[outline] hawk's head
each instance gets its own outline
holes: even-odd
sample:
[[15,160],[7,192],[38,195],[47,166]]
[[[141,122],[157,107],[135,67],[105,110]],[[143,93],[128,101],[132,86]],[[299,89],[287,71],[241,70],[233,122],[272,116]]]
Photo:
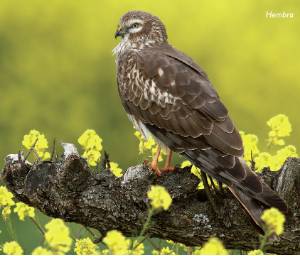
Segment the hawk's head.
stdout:
[[122,41],[126,41],[137,48],[141,48],[145,46],[148,46],[167,41],[167,37],[166,30],[163,24],[158,17],[152,15],[148,13],[141,11],[130,11],[121,17],[120,23],[115,34],[115,37],[122,37]]

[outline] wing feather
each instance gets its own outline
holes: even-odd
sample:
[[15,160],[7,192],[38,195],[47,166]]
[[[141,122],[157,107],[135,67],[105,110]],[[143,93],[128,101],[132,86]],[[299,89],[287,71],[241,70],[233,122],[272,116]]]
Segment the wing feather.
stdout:
[[124,104],[130,109],[132,114],[146,124],[153,125],[184,137],[200,138],[199,140],[205,139],[207,144],[214,147],[221,152],[236,156],[241,156],[243,152],[242,142],[239,134],[228,116],[228,112],[203,71],[187,57],[170,47],[156,49],[144,50],[136,55],[136,63],[134,74],[130,74],[134,81],[126,88],[129,97],[124,97]]

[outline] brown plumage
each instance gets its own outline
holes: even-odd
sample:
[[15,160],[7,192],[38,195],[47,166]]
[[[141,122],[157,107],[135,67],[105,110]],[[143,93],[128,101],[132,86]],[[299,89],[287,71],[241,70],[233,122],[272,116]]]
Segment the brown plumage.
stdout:
[[261,180],[245,163],[243,159],[243,147],[240,135],[230,118],[226,109],[204,71],[190,58],[168,44],[166,30],[160,19],[147,13],[139,11],[133,11],[125,14],[115,35],[124,38],[115,49],[117,68],[117,78],[119,93],[123,106],[136,127],[147,137],[150,133],[159,143],[184,156],[209,175],[218,180],[228,185],[231,191],[235,195],[258,225],[262,225],[260,218],[261,212],[267,207],[276,207],[284,212],[288,209],[282,199]]

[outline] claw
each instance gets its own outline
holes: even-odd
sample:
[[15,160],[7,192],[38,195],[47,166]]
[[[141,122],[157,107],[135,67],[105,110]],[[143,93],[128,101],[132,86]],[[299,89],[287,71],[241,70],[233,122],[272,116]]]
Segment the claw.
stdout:
[[165,167],[160,170],[162,173],[174,172],[175,171],[175,167],[173,166],[167,166],[169,167]]
[[150,167],[153,172],[158,176],[161,176],[162,173],[157,164],[158,163],[156,163],[152,161]]

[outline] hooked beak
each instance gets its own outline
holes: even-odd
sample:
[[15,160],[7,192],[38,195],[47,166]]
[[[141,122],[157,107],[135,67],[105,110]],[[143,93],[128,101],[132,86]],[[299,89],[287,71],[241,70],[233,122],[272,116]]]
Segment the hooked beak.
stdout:
[[126,33],[126,29],[122,27],[119,25],[115,33],[115,38],[120,37],[122,37],[123,38]]

